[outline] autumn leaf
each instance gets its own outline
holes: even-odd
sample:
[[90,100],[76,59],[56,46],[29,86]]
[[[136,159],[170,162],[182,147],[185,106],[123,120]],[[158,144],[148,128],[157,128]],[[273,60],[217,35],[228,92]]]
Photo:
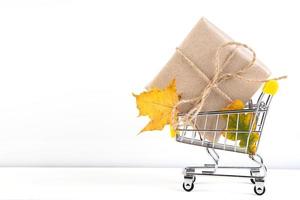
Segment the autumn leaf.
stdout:
[[132,94],[136,99],[136,104],[139,111],[139,116],[147,116],[150,118],[150,122],[140,131],[140,133],[144,131],[161,130],[163,129],[165,125],[171,124],[171,120],[172,114],[173,109],[179,100],[179,96],[176,90],[176,82],[174,78],[167,87],[163,89],[153,88],[138,95]]
[[[228,123],[228,130],[232,130],[232,132],[223,132],[222,135],[228,139],[234,141],[236,140],[239,141],[239,146],[243,148],[244,148],[248,145],[247,144],[249,133],[238,133],[237,136],[235,131],[237,127],[237,122],[238,124],[238,129],[241,131],[248,131],[251,127],[252,123],[253,113],[245,113],[239,115],[239,120],[238,118],[238,114],[232,114],[229,116]],[[259,139],[259,135],[258,133],[253,131],[250,135],[249,139],[247,152],[250,154],[255,154],[256,152],[256,144]],[[243,109],[245,105],[244,105],[243,101],[239,100],[235,100],[225,108],[222,110],[238,110]],[[254,131],[256,128],[256,123],[254,123],[253,128]],[[227,119],[227,115],[223,115],[224,119]]]

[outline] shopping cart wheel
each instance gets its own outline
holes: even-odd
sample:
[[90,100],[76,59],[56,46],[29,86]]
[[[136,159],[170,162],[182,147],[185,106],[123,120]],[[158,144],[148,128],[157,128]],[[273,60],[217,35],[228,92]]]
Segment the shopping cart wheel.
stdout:
[[263,195],[265,192],[265,186],[254,186],[254,190],[255,194],[259,195]]
[[194,188],[194,182],[190,183],[188,183],[184,182],[183,185],[183,189],[188,192],[192,191]]

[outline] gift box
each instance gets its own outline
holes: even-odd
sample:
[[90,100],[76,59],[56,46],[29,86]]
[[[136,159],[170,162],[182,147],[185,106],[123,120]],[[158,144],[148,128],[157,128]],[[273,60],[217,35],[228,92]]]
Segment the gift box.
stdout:
[[[195,26],[178,48],[182,54],[177,51],[175,53],[154,79],[148,84],[147,89],[154,87],[161,88],[166,87],[171,80],[176,79],[177,90],[183,100],[195,98],[200,96],[203,90],[214,76],[216,67],[215,66],[216,60],[215,56],[217,51],[220,46],[229,42],[233,41],[232,39],[205,18],[202,18]],[[220,110],[226,107],[232,100],[239,99],[246,102],[250,99],[261,86],[262,82],[251,82],[235,78],[231,78],[222,82],[212,89],[203,106],[202,111]],[[246,49],[234,46],[230,46],[222,50],[220,57],[221,66],[224,73],[232,73],[237,71],[248,65],[252,59],[252,54]],[[266,79],[270,76],[270,72],[265,65],[256,59],[256,63],[243,74],[243,77],[250,79]],[[194,106],[191,102],[178,107],[179,112],[188,112]],[[214,126],[216,119],[209,119],[205,128],[211,127],[212,129],[219,128]],[[191,65],[186,58],[193,62],[202,73],[197,73],[195,69]],[[201,129],[204,125],[203,120],[198,120],[196,126]],[[210,133],[204,137],[210,141],[214,138]],[[221,136],[218,135],[214,137],[216,140]]]

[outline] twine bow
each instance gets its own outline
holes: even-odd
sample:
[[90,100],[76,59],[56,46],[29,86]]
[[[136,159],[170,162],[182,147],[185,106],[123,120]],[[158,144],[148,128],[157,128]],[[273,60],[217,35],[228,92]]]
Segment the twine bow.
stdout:
[[[191,125],[195,126],[197,119],[198,114],[202,109],[206,100],[210,94],[213,88],[215,88],[221,83],[226,80],[234,78],[249,82],[266,82],[270,80],[278,80],[287,78],[287,76],[282,76],[270,79],[258,80],[260,79],[252,79],[244,77],[243,74],[247,72],[250,68],[254,66],[256,59],[256,55],[255,51],[245,44],[240,43],[236,42],[229,42],[220,46],[217,50],[215,56],[215,72],[214,76],[210,79],[208,83],[199,96],[191,99],[180,100],[174,107],[172,111],[172,116],[171,123],[174,129],[176,129],[178,125],[178,122],[176,122],[176,110],[179,105],[189,103],[193,103],[194,105],[188,112],[188,113],[184,115],[184,119],[183,120],[184,126]],[[242,47],[250,51],[252,55],[252,58],[248,65],[233,73],[224,73],[222,67],[220,63],[220,57],[222,50],[229,46]],[[176,48],[176,52],[180,54],[189,65],[201,76],[206,76],[195,63],[183,53],[181,49]],[[226,99],[231,99],[225,93],[221,93]]]

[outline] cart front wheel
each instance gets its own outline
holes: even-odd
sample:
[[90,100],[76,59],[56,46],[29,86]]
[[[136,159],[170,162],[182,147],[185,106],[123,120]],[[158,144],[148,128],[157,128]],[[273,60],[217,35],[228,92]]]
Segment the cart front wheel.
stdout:
[[263,195],[265,192],[265,186],[259,187],[261,186],[254,186],[254,190],[255,194],[259,195]]
[[185,183],[184,181],[183,185],[183,189],[188,192],[192,191],[194,188],[194,183]]

